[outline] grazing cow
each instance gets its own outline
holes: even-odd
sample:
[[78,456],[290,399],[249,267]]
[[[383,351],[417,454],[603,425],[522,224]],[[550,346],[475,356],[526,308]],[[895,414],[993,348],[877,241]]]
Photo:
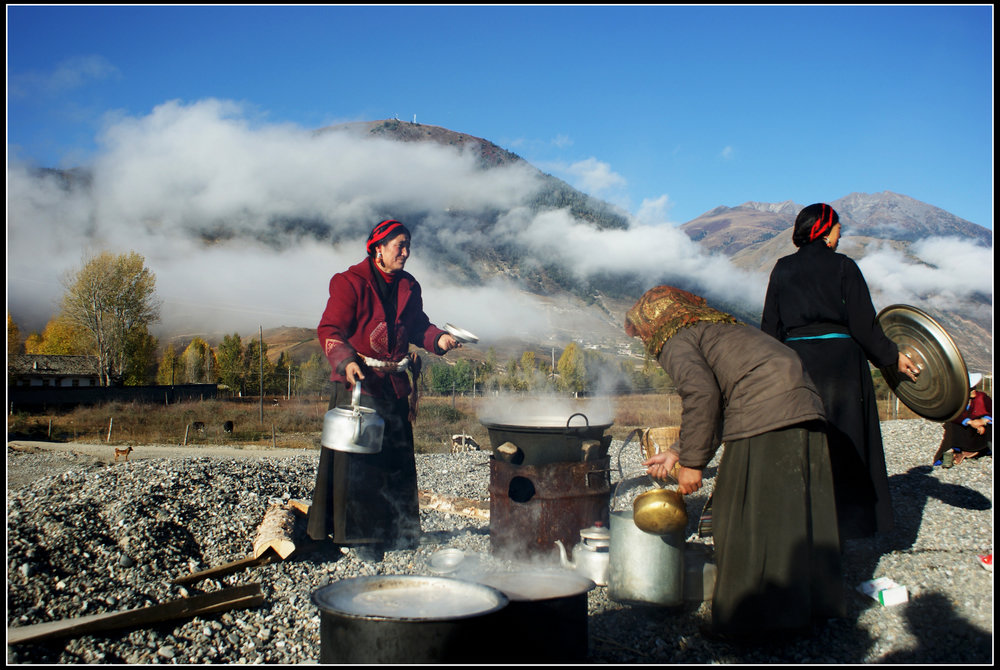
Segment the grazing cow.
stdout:
[[469,435],[461,434],[456,434],[452,436],[452,453],[459,453],[469,451],[476,451],[481,449],[480,445]]

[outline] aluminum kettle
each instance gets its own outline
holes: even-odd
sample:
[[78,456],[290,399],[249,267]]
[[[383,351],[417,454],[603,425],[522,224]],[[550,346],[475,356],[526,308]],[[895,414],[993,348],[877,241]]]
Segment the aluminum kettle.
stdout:
[[607,583],[610,560],[609,548],[610,544],[610,532],[599,521],[593,526],[580,531],[581,541],[572,548],[572,561],[568,558],[566,549],[561,540],[554,541],[558,547],[560,559],[562,566],[568,569],[573,570],[590,579],[600,586],[605,586]]
[[360,405],[361,385],[359,381],[353,386],[351,406],[343,406],[332,409],[325,413],[321,441],[322,447],[344,452],[364,454],[372,454],[381,452],[384,429],[384,421],[375,410]]

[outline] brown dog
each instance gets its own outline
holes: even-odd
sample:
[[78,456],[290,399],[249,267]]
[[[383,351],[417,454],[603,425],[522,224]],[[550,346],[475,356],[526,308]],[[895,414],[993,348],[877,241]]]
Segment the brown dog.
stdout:
[[124,461],[128,462],[129,453],[133,451],[133,446],[129,446],[125,449],[115,448],[115,457],[114,459],[117,463],[120,456],[124,458]]

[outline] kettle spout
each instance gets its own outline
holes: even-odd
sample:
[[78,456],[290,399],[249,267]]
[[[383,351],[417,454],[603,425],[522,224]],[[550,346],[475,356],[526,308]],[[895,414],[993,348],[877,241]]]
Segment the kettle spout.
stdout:
[[554,542],[558,547],[561,565],[565,568],[571,569],[572,570],[576,568],[575,564],[570,561],[567,555],[567,551],[561,540],[556,539]]

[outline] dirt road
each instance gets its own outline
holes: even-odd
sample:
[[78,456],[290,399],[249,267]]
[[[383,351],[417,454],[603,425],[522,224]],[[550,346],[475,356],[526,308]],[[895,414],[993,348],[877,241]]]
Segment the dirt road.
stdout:
[[[41,476],[56,475],[68,470],[95,463],[114,463],[115,445],[92,443],[65,443],[16,440],[8,442],[7,461],[7,481],[8,491],[19,487]],[[291,449],[213,445],[182,446],[174,445],[136,445],[128,457],[129,461],[157,458],[194,458],[203,457],[223,459],[236,458],[279,458],[313,454],[318,458],[318,451],[314,449]],[[18,458],[22,454],[43,454],[48,458]]]

